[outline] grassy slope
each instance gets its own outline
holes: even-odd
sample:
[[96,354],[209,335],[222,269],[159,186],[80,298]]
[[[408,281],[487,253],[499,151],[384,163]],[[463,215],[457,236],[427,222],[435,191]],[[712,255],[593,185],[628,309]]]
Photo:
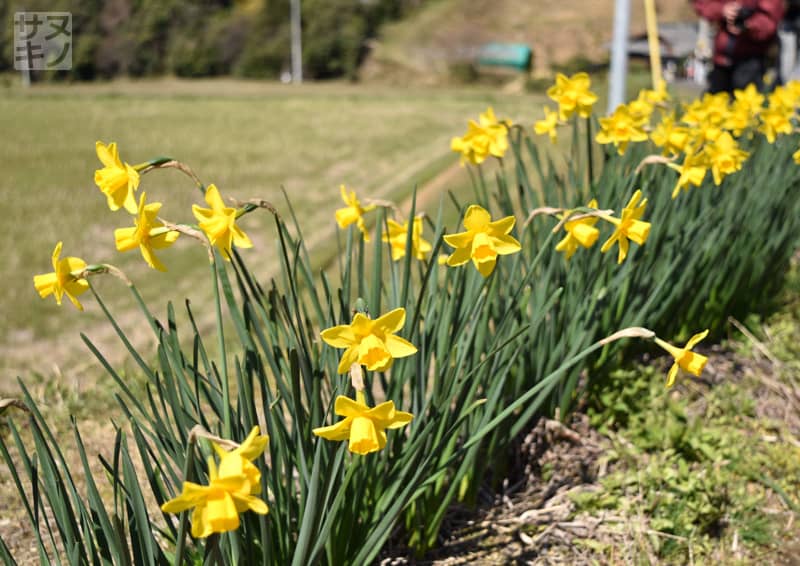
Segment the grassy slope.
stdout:
[[[439,82],[447,72],[446,57],[457,61],[469,50],[490,41],[521,42],[530,45],[534,52],[534,66],[537,73],[546,73],[551,65],[565,63],[578,55],[596,61],[607,60],[606,44],[610,41],[613,27],[614,0],[584,1],[580,0],[438,0],[424,3],[422,7],[408,18],[385,28],[363,70],[363,75],[372,78],[415,80],[423,82]],[[686,0],[663,0],[656,3],[660,22],[693,20],[694,16]],[[632,2],[631,33],[641,33],[646,28],[642,2]]]
[[[53,375],[84,390],[94,382],[80,374],[93,364],[78,337],[79,329],[102,341],[107,332],[96,304],[86,295],[86,313],[78,313],[69,304],[58,310],[52,300],[40,301],[32,286],[31,275],[50,270],[50,255],[57,240],[64,240],[63,255],[79,256],[90,262],[111,262],[123,268],[141,288],[148,303],[160,314],[167,299],[201,301],[209,295],[203,249],[187,240],[159,254],[171,269],[164,275],[149,270],[137,253],[115,253],[112,229],[132,224],[126,212],[110,213],[92,179],[98,163],[94,154],[94,140],[118,141],[122,159],[134,164],[159,155],[169,155],[190,164],[206,183],[216,183],[225,196],[269,199],[286,211],[279,187],[286,187],[307,237],[321,254],[336,252],[333,212],[339,205],[338,184],[355,187],[362,197],[403,199],[416,182],[423,182],[456,160],[449,150],[449,138],[462,132],[466,121],[492,103],[500,114],[529,120],[540,99],[475,90],[405,90],[332,84],[299,87],[224,80],[199,82],[163,81],[6,90],[0,100],[0,130],[11,133],[0,140],[0,200],[15,213],[9,219],[12,237],[1,240],[0,247],[6,270],[0,331],[3,376],[0,380],[0,393],[12,391],[15,375],[29,376],[29,369]],[[165,202],[160,215],[173,221],[193,221],[189,205],[201,200],[189,181],[176,171],[157,171],[144,176],[141,187],[152,201]],[[241,222],[257,246],[246,254],[267,277],[273,263],[272,226],[268,215],[252,214]],[[116,281],[100,279],[98,285],[116,311],[130,311],[128,296]],[[137,326],[139,318],[130,318],[129,326]]]

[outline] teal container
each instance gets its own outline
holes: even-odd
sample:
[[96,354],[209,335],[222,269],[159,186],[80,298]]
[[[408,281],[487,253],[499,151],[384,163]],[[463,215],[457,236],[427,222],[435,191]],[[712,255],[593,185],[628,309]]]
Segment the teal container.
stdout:
[[530,68],[532,57],[532,50],[528,45],[515,43],[489,43],[481,47],[478,58],[478,65],[489,66],[509,67],[519,70],[526,70]]

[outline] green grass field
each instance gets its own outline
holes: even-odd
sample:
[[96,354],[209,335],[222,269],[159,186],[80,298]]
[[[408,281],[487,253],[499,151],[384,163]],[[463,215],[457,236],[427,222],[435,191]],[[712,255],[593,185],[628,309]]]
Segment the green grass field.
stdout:
[[[467,121],[492,104],[499,115],[528,126],[541,116],[542,97],[480,90],[431,89],[406,92],[385,87],[326,84],[297,87],[227,80],[189,82],[168,80],[68,86],[40,86],[27,91],[14,87],[0,91],[0,125],[7,134],[0,142],[0,191],[12,230],[0,245],[7,264],[0,330],[0,397],[16,396],[15,377],[20,376],[40,401],[77,470],[79,464],[67,426],[67,414],[76,414],[90,453],[108,453],[115,387],[79,339],[84,331],[132,381],[138,377],[90,294],[82,296],[86,312],[39,299],[31,283],[32,274],[49,271],[54,242],[64,240],[64,254],[121,266],[139,286],[148,305],[161,317],[170,299],[180,314],[185,296],[197,304],[210,298],[211,290],[204,249],[187,238],[159,255],[171,270],[166,275],[150,270],[137,252],[120,255],[114,250],[113,229],[131,224],[126,212],[111,213],[93,182],[95,140],[117,141],[124,160],[133,164],[167,154],[190,164],[205,183],[217,183],[224,195],[271,199],[282,213],[289,211],[279,189],[285,187],[320,266],[338,250],[333,212],[340,205],[338,187],[341,182],[356,189],[361,197],[406,201],[415,184],[422,186],[421,207],[434,214],[442,194],[451,189],[468,202],[473,191],[449,148],[449,137],[463,133]],[[797,270],[794,266],[783,311],[763,326],[763,340],[778,360],[765,365],[761,343],[736,341],[726,349],[713,348],[715,370],[710,382],[684,382],[668,396],[661,385],[662,368],[619,372],[620,390],[607,405],[630,415],[631,424],[609,432],[600,452],[610,472],[586,490],[571,492],[569,524],[595,524],[621,517],[626,529],[592,531],[588,539],[565,539],[562,550],[614,563],[621,552],[633,561],[695,553],[699,561],[758,563],[796,555],[795,491],[782,493],[780,483],[797,486],[796,392],[782,382],[795,374],[798,325]],[[157,171],[144,176],[140,189],[148,192],[148,201],[164,201],[162,216],[177,222],[193,222],[190,205],[202,200],[190,181],[175,171]],[[38,562],[28,544],[33,538],[8,473],[0,475],[0,531],[22,563]],[[154,355],[152,336],[121,283],[110,277],[94,281],[119,321],[146,355]],[[243,253],[266,282],[276,263],[270,215],[251,214],[240,222],[256,245]],[[721,537],[695,537],[694,531],[654,539],[669,523],[694,525],[700,512],[727,528]],[[516,527],[528,536],[539,536],[541,525],[535,522]],[[685,439],[703,455],[685,454],[675,447]],[[521,506],[508,510],[509,523],[520,524]],[[748,457],[731,463],[730,454],[745,445]],[[495,549],[512,545],[519,535],[512,529],[509,541],[492,545]],[[723,497],[724,506],[707,504],[712,497]],[[543,467],[542,482],[548,482],[552,469]],[[601,432],[605,416],[594,415]],[[103,474],[98,462],[92,461],[96,474]],[[566,132],[558,145],[570,144]]]
[[[136,251],[121,255],[114,249],[113,228],[133,225],[127,212],[111,213],[92,179],[99,164],[94,153],[95,140],[118,142],[121,158],[132,164],[165,154],[191,165],[205,183],[215,183],[225,196],[266,198],[287,212],[280,188],[285,186],[308,240],[322,256],[337,250],[333,212],[339,205],[339,184],[355,187],[360,197],[404,200],[416,183],[425,183],[457,162],[449,150],[449,138],[462,133],[468,120],[492,104],[499,115],[532,123],[541,111],[541,98],[479,90],[428,89],[415,91],[334,83],[298,87],[265,83],[225,80],[188,82],[165,80],[67,86],[5,87],[0,100],[0,129],[7,134],[0,141],[0,197],[10,212],[6,221],[13,230],[0,244],[6,275],[0,331],[1,368],[0,393],[13,393],[17,375],[27,379],[33,372],[79,384],[81,390],[91,387],[94,362],[78,337],[82,330],[102,344],[109,331],[93,298],[84,294],[86,312],[80,313],[67,303],[59,309],[51,298],[41,301],[32,286],[32,275],[51,270],[50,255],[57,240],[64,240],[63,256],[76,255],[91,263],[110,262],[122,268],[137,283],[151,308],[162,314],[166,301],[203,300],[210,292],[203,249],[193,241],[185,240],[159,255],[171,270],[165,275],[149,269]],[[176,222],[193,222],[191,204],[202,200],[190,181],[175,170],[155,171],[143,177],[140,189],[148,193],[148,201],[163,201],[162,216]],[[245,254],[267,276],[273,263],[272,224],[267,214],[251,214],[241,222],[256,246]],[[129,296],[112,278],[98,278],[96,284],[118,315],[132,311]],[[463,174],[450,173],[434,190],[463,188]],[[128,321],[134,331],[142,322],[134,317]]]

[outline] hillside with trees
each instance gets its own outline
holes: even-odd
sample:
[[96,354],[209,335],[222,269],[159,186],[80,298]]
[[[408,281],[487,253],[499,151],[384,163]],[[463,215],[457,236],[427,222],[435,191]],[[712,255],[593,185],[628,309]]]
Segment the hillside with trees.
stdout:
[[[18,11],[69,11],[73,17],[73,69],[47,78],[89,80],[125,76],[136,77],[166,75],[185,77],[203,77],[229,75],[252,78],[275,79],[289,69],[290,53],[289,0],[203,0],[192,2],[177,0],[68,0],[26,1],[12,0],[0,3],[0,19],[4,24],[0,31],[0,71],[13,71],[13,14]],[[339,77],[353,78],[364,56],[368,39],[374,37],[383,23],[403,17],[418,4],[418,0],[302,0],[303,26],[303,63],[305,76],[312,79]]]

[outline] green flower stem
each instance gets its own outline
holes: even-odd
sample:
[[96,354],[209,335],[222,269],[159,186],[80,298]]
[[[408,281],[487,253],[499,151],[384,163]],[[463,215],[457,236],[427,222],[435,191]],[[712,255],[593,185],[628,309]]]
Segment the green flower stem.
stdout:
[[227,199],[234,204],[233,205],[238,208],[235,217],[237,219],[244,215],[259,209],[266,209],[277,218],[281,218],[277,210],[274,205],[269,202],[262,199],[251,199],[248,201],[242,202],[232,198]]
[[236,530],[229,533],[229,538],[231,549],[231,560],[230,564],[240,564],[241,548],[240,550],[239,537]]
[[[530,264],[528,264],[528,269],[521,283],[516,288],[509,304],[518,304],[520,295],[522,292],[530,282],[535,272],[537,266],[543,257],[546,250],[548,250],[554,235],[553,231],[549,231],[548,235],[544,242],[539,249],[536,256]],[[495,332],[498,333],[508,319],[510,317],[505,317],[500,324]]]
[[[158,338],[159,333],[159,329],[153,316],[144,301],[139,291],[130,279],[119,268],[107,263],[96,263],[91,265],[88,265],[81,270],[71,272],[70,275],[76,279],[83,279],[90,275],[102,275],[107,273],[123,281],[128,287],[136,300],[136,303],[144,314],[151,328]],[[110,313],[105,313],[110,317]],[[92,291],[96,294],[93,287]]]
[[175,227],[169,226],[164,226],[156,228],[151,229],[148,235],[151,237],[156,237],[173,231],[180,232],[182,231],[176,228],[178,227],[185,228],[192,228],[192,226],[183,224],[176,224]]
[[534,395],[547,387],[553,386],[559,376],[572,367],[598,350],[610,343],[623,338],[649,338],[644,332],[639,333],[635,332],[643,329],[631,327],[617,332],[596,342],[587,348],[563,362],[560,366],[519,397],[479,430],[455,452],[446,465],[451,461],[477,443],[485,436],[494,429],[504,420],[510,416],[517,410],[533,399]]
[[235,218],[237,219],[245,215],[258,209],[259,207],[256,205],[251,203],[247,203],[236,211],[236,214]]
[[225,347],[223,323],[221,302],[219,288],[219,280],[217,270],[221,268],[219,264],[220,260],[218,252],[214,249],[212,251],[214,260],[211,264],[215,305],[216,309],[216,316],[218,339],[220,354],[221,373],[223,404],[223,438],[231,438],[231,413],[229,383],[227,364],[227,356]]
[[114,276],[123,281],[128,286],[132,288],[133,284],[127,276],[118,268],[110,264],[91,264],[82,269],[70,272],[70,276],[76,280],[85,279],[89,276],[94,275],[109,274]]
[[588,179],[588,186],[590,189],[594,178],[593,167],[593,151],[591,119],[591,116],[586,118],[586,135],[587,157]]
[[173,158],[164,156],[159,156],[148,161],[134,165],[133,164],[133,168],[138,172],[142,171],[146,169],[158,168],[164,164],[174,160]]
[[[175,551],[174,566],[180,566],[182,563],[182,558],[185,548],[187,523],[189,511],[187,510],[181,513]],[[184,464],[182,474],[185,482],[192,481],[191,474],[191,462],[196,441],[196,437],[194,433],[190,433],[188,439]]]
[[178,169],[193,180],[201,193],[205,194],[205,186],[190,167],[174,159],[167,157],[158,157],[149,161],[135,165],[134,168],[142,174],[147,173],[153,169],[170,168]]

